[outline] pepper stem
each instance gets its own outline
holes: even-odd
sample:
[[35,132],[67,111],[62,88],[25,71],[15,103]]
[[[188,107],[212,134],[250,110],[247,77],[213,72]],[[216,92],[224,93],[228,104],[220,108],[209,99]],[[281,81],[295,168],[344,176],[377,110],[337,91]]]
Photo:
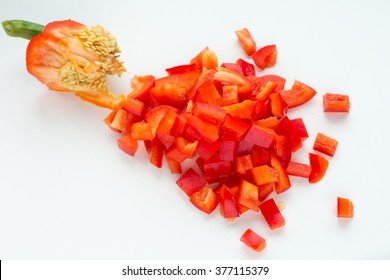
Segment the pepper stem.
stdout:
[[41,34],[43,31],[44,26],[39,24],[27,21],[21,20],[8,20],[2,22],[2,25],[5,31],[9,36],[23,38],[29,40],[36,36],[37,35]]

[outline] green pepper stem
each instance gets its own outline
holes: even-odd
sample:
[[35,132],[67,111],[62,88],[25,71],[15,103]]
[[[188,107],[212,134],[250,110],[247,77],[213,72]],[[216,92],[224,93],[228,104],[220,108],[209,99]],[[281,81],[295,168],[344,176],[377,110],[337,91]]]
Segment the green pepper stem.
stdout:
[[8,20],[2,22],[2,25],[5,31],[9,36],[23,38],[29,40],[36,36],[37,35],[41,34],[43,31],[44,26],[39,24],[22,20]]

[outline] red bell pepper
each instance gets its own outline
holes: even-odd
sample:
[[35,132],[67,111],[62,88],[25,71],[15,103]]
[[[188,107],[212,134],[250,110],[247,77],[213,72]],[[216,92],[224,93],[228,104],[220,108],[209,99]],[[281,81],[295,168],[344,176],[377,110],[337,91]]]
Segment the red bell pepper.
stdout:
[[277,57],[278,51],[277,53],[276,45],[269,45],[263,47],[259,49],[253,54],[252,58],[256,66],[257,66],[262,70],[274,66],[276,63]]
[[201,102],[196,102],[193,107],[192,109],[192,113],[193,115],[198,117],[205,121],[218,125],[221,125],[224,121],[227,112],[220,107],[213,105]]
[[123,109],[127,110],[128,112],[132,113],[137,116],[142,116],[144,112],[145,106],[145,104],[141,101],[137,99],[133,98],[127,98],[126,102],[123,106]]
[[353,218],[354,214],[354,207],[352,201],[346,198],[337,197],[337,217],[342,218]]
[[309,181],[310,183],[314,183],[318,182],[325,176],[329,163],[329,161],[323,157],[317,154],[309,153],[309,157],[311,169],[311,172],[309,176]]
[[258,188],[258,194],[259,202],[262,202],[273,192],[274,188],[274,183],[268,183],[270,184],[259,185]]
[[231,174],[233,169],[232,168],[232,163],[229,161],[224,160],[220,158],[219,153],[216,153],[216,154],[206,161],[204,163],[203,167],[204,175],[208,177],[218,177]]
[[329,156],[333,157],[335,153],[338,143],[338,141],[332,138],[321,133],[318,133],[315,140],[313,147],[314,150],[321,152]]
[[237,151],[237,142],[235,138],[231,135],[227,134],[229,135],[224,135],[224,136],[220,138],[219,143],[220,141],[220,148],[219,152],[220,156],[221,159],[227,161],[233,161],[236,155]]
[[197,71],[198,69],[198,67],[196,63],[192,63],[188,64],[176,66],[169,68],[165,69],[165,70],[168,74],[169,75],[181,74],[189,72]]
[[252,174],[255,181],[257,185],[262,185],[277,182],[279,179],[278,173],[274,168],[267,165],[261,165],[263,166],[259,166],[252,168]]
[[208,50],[203,54],[202,61],[202,65],[207,69],[215,69],[218,65],[218,59],[214,51],[210,50]]
[[258,212],[259,210],[258,203],[259,205],[258,191],[258,187],[255,185],[247,181],[243,180],[241,180],[238,191],[238,203],[243,206],[244,206],[254,211]]
[[294,152],[301,148],[302,146],[302,141],[300,136],[294,125],[293,125],[288,117],[289,116],[284,116],[280,121],[278,125],[275,129],[275,130],[278,134],[286,136],[288,140],[289,145],[292,151]]
[[236,200],[235,199],[230,189],[226,185],[222,185],[219,189],[218,194],[219,194],[220,210],[222,216],[230,221],[232,221],[236,218],[240,216],[239,211]]
[[241,29],[236,31],[235,32],[240,43],[245,52],[248,56],[252,56],[256,51],[257,47],[256,48],[256,43],[253,38],[248,29],[246,28]]
[[194,193],[190,196],[190,202],[200,210],[208,214],[212,213],[216,208],[218,206],[219,200],[218,196],[213,190],[213,189],[208,186],[203,186],[200,190]]
[[6,32],[11,36],[29,39],[26,55],[27,71],[52,90],[66,92],[73,92],[82,99],[99,106],[111,109],[120,109],[125,101],[125,95],[118,96],[110,92],[106,80],[106,75],[121,75],[125,70],[124,66],[119,62],[118,57],[120,51],[117,42],[114,37],[100,26],[88,27],[75,21],[69,20],[51,22],[45,26],[20,20],[2,22]]
[[281,118],[285,116],[287,112],[288,108],[288,106],[287,104],[281,96],[279,92],[277,92],[269,95],[271,110],[272,115],[277,116],[275,117]]
[[164,152],[162,143],[160,142],[158,138],[155,138],[151,140],[151,144],[149,156],[150,156],[150,163],[159,168],[163,167],[162,166],[162,160]]
[[305,178],[309,178],[309,177],[311,173],[311,166],[306,164],[295,162],[289,162],[287,165],[286,170],[287,174],[291,175]]
[[278,175],[279,180],[275,182],[275,191],[278,195],[279,194],[286,191],[291,187],[291,183],[282,163],[278,158],[276,155],[272,155],[271,158],[271,165],[276,171]]
[[222,102],[222,97],[215,86],[212,79],[208,79],[202,83],[197,89],[192,99],[193,100],[197,102],[201,102],[210,104],[218,106],[220,106]]
[[238,86],[236,85],[226,85],[222,87],[222,106],[226,106],[235,104],[239,102],[238,93]]
[[265,201],[260,204],[259,207],[260,211],[262,214],[271,230],[273,230],[281,227],[285,225],[285,220],[281,213],[274,199],[273,198]]
[[247,173],[251,172],[251,171],[253,167],[252,158],[250,154],[245,154],[247,155],[237,156],[234,159],[234,169],[236,173],[236,174],[243,175],[247,174]]
[[326,112],[336,112],[349,113],[350,108],[351,104],[350,103],[349,97],[348,95],[338,94],[326,93],[323,97],[323,111]]
[[138,144],[137,140],[133,139],[128,133],[127,135],[123,136],[117,140],[119,148],[126,153],[131,156],[134,156],[136,152],[138,149]]
[[302,118],[295,118],[297,119],[292,119],[290,120],[295,129],[297,133],[300,137],[302,142],[306,140],[309,136],[308,132]]
[[131,133],[131,128],[134,122],[135,122],[139,119],[131,113],[123,109],[120,109],[117,111],[111,116],[111,121],[106,118],[106,122],[109,126],[109,127],[115,131],[127,133]]
[[256,233],[251,229],[247,229],[243,234],[240,239],[245,245],[254,250],[258,252],[261,252],[266,246],[266,240],[262,237]]
[[244,137],[244,140],[251,144],[266,148],[270,148],[275,139],[275,138],[272,132],[265,128],[260,127],[254,124],[251,125],[251,126]]
[[263,165],[270,165],[271,161],[271,150],[266,148],[255,145],[252,149],[250,153],[251,155],[251,159],[254,167],[260,166]]
[[140,100],[144,102],[149,101],[149,97],[150,91],[155,85],[155,77],[151,75],[148,75],[144,76],[136,76],[131,79],[132,90],[127,97],[136,99]]
[[287,104],[289,108],[293,108],[301,105],[308,102],[310,100],[315,96],[316,92],[314,89],[305,84],[301,82],[296,80],[293,85],[291,89],[292,90],[286,90],[280,91],[281,94],[283,98]]
[[244,76],[255,76],[256,73],[254,65],[240,58],[236,60],[236,63],[239,65]]
[[189,168],[176,182],[177,185],[190,197],[195,193],[199,191],[207,183],[204,177],[191,168]]

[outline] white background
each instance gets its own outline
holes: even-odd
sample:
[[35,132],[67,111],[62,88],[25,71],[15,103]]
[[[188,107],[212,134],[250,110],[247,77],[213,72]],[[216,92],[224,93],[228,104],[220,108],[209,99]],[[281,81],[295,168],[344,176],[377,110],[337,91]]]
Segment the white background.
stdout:
[[[335,157],[331,158],[327,176],[319,183],[311,186],[303,180],[292,179],[293,187],[275,199],[287,204],[283,214],[286,220],[286,227],[271,232],[258,214],[247,213],[233,223],[225,222],[216,210],[210,217],[195,209],[175,183],[177,176],[171,175],[167,168],[158,169],[150,165],[142,146],[135,158],[128,157],[117,148],[117,136],[102,121],[110,111],[82,102],[71,94],[51,92],[26,72],[25,51],[28,41],[8,37],[0,31],[1,123],[0,152],[0,259],[390,259],[390,211],[388,107],[390,96],[388,84],[390,64],[390,5],[388,1],[204,1],[83,1],[20,1],[2,1],[0,20],[23,19],[42,23],[69,18],[90,25],[101,24],[117,36],[128,72],[120,79],[111,79],[111,89],[118,94],[130,92],[129,79],[135,75],[152,74],[161,78],[165,68],[186,63],[207,45],[216,52],[220,62],[234,62],[238,57],[246,58],[233,31],[247,27],[259,45],[276,44],[279,52],[277,66],[263,72],[279,74],[287,79],[287,88],[296,79],[308,84],[319,92],[306,106],[289,111],[290,117],[303,117],[311,137],[294,159],[306,162],[317,131],[338,139],[339,145]],[[349,94],[352,104],[349,115],[325,115],[322,111],[322,95],[326,92]],[[250,251],[238,239],[248,226],[267,239],[267,248],[259,254]],[[342,221],[336,217],[336,196],[348,197],[355,203],[355,219]]]

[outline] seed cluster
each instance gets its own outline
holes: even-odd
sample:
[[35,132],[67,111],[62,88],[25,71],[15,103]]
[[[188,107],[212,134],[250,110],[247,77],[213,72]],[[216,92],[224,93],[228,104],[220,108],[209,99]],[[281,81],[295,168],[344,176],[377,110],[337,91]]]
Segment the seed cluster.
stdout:
[[122,64],[118,59],[120,51],[118,44],[114,36],[110,32],[105,31],[103,27],[96,25],[76,34],[75,39],[80,40],[85,50],[92,54],[95,60],[90,62],[96,70],[91,72],[85,70],[83,66],[78,64],[75,60],[71,59],[61,68],[59,73],[62,84],[71,90],[84,91],[108,91],[108,88],[106,80],[106,75],[117,75],[119,76],[126,70]]

